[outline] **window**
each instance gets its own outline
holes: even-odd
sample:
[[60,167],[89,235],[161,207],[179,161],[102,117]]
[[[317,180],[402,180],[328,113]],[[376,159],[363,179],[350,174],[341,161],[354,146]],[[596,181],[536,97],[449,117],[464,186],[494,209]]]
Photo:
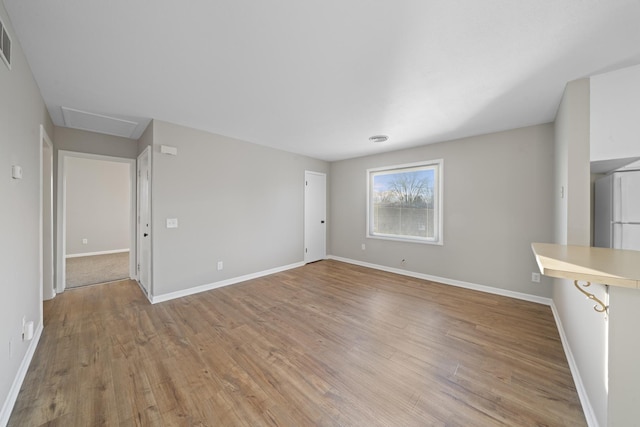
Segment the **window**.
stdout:
[[368,188],[367,237],[435,244],[442,244],[442,181],[443,159],[430,161],[372,169],[367,169]]
[[11,40],[2,22],[0,20],[0,57],[5,63],[10,70],[11,68]]

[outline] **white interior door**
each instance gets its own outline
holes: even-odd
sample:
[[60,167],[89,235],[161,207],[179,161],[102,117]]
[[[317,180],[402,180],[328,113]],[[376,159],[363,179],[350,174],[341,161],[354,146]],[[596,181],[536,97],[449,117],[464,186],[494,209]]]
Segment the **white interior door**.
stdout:
[[304,235],[305,251],[304,258],[306,263],[317,261],[326,258],[326,175],[321,173],[305,171],[305,231]]
[[137,240],[138,281],[145,292],[149,295],[151,280],[151,221],[150,198],[150,175],[151,171],[150,156],[150,150],[148,146],[138,157],[138,187],[137,191],[138,195],[137,213],[138,219],[137,223],[138,227]]

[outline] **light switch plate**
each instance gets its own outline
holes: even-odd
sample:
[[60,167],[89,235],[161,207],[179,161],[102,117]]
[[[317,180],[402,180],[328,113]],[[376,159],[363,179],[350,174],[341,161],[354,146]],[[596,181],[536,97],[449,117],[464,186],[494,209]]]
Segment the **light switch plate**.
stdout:
[[166,221],[166,227],[169,228],[178,228],[178,219],[176,218],[167,218]]

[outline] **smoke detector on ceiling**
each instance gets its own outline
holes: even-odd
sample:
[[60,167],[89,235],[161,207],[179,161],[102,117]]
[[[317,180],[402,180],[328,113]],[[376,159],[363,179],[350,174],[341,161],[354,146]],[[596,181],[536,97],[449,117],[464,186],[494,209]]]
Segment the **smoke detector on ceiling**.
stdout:
[[376,135],[369,137],[369,141],[373,142],[374,143],[379,143],[386,142],[389,138],[388,136],[384,135]]

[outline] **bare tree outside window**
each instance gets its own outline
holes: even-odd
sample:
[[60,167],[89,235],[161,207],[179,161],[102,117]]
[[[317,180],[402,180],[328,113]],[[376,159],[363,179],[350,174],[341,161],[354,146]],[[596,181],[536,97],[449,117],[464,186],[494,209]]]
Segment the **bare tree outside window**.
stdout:
[[426,207],[432,201],[433,189],[433,178],[422,172],[407,172],[390,175],[394,178],[390,181],[390,186],[394,201],[401,206],[406,207]]
[[437,210],[437,184],[439,165],[429,164],[407,167],[393,167],[369,171],[370,198],[369,225],[368,236],[375,237],[414,240],[430,242],[438,240],[438,232],[439,228]]

